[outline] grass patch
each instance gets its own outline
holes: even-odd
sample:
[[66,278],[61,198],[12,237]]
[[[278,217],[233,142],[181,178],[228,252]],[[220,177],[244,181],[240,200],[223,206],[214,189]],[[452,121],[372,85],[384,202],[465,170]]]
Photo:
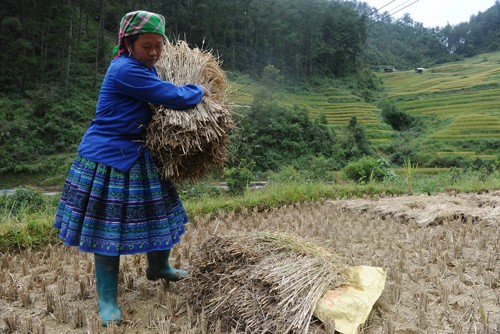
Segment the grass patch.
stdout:
[[[449,168],[444,168],[424,167],[416,167],[412,169],[415,176],[423,176],[436,175],[444,173],[449,171],[451,169]],[[398,168],[394,170],[397,175],[405,175],[407,170],[406,168]]]
[[272,183],[266,187],[257,190],[245,192],[243,196],[231,196],[225,195],[215,198],[207,198],[202,201],[196,200],[191,201],[189,200],[184,201],[185,206],[190,216],[203,216],[208,214],[215,215],[224,212],[235,212],[250,211],[254,210],[261,211],[276,207],[302,202],[311,202],[323,199],[334,199],[360,197],[364,195],[387,194],[400,194],[405,193],[401,189],[374,183],[364,185],[350,182],[339,184],[311,183]]
[[34,249],[58,242],[58,237],[57,230],[53,228],[53,223],[54,215],[45,211],[44,213],[29,214],[21,217],[16,217],[15,222],[11,222],[8,224],[0,224],[0,252],[4,252],[19,251],[25,249]]
[[26,196],[19,198],[20,189],[14,195],[4,195],[0,197],[0,252],[6,252],[38,247],[57,242],[57,231],[53,228],[53,224],[58,200],[57,196],[42,196],[38,193],[35,193],[33,189],[28,195],[40,195],[36,196],[36,208],[32,199]]

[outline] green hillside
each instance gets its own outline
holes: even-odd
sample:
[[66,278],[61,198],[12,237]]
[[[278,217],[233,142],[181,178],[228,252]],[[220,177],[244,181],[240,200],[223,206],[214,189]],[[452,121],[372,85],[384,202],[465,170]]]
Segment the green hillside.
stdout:
[[411,71],[407,71],[379,74],[385,88],[383,97],[392,101],[406,112],[433,120],[427,123],[428,128],[424,134],[418,141],[431,152],[438,155],[449,155],[485,157],[491,157],[499,152],[500,128],[500,52],[484,54],[460,61],[445,64],[427,69],[421,74]]
[[[500,52],[482,55],[425,69],[422,75],[413,71],[401,71],[377,74],[383,84],[383,91],[379,99],[391,101],[405,112],[421,117],[424,123],[424,130],[420,137],[414,138],[414,145],[419,147],[422,154],[432,154],[438,156],[448,156],[490,158],[499,153],[500,132]],[[375,104],[365,102],[347,88],[324,86],[306,94],[280,93],[276,97],[281,103],[290,107],[295,104],[308,109],[314,117],[323,112],[331,126],[345,126],[351,117],[356,116],[360,124],[365,127],[368,138],[376,148],[384,147],[391,142],[396,133],[380,116],[380,111]],[[253,82],[233,82],[232,89],[233,102],[237,105],[250,105],[259,85]]]
[[[347,88],[332,86],[322,86],[311,92],[298,94],[290,93],[278,93],[275,97],[279,103],[290,107],[296,105],[308,109],[314,118],[324,113],[329,123],[335,127],[346,126],[351,118],[355,116],[360,124],[365,128],[368,137],[372,143],[376,146],[380,143],[389,143],[394,132],[389,125],[385,124],[379,116],[379,109],[374,105],[363,101],[360,97],[355,95]],[[254,94],[256,93],[260,86],[254,83],[252,84],[233,83],[231,96],[233,97],[233,103],[238,106],[244,105],[248,106],[252,104]]]
[[373,104],[368,103],[345,88],[329,87],[323,87],[313,94],[305,95],[299,95],[285,94],[283,100],[285,104],[290,105],[296,104],[309,109],[312,115],[317,116],[322,113],[331,125],[338,127],[347,125],[349,121],[352,117],[356,117],[359,123],[365,127],[368,138],[375,144],[382,142],[388,142],[392,135],[393,131],[387,124],[383,123],[378,115],[379,111]]

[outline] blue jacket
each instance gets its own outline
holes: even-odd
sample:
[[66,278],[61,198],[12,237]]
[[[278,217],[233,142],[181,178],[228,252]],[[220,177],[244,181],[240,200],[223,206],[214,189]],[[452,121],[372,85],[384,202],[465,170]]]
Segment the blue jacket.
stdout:
[[194,85],[176,86],[159,78],[155,68],[147,68],[134,58],[126,56],[120,56],[112,61],[108,69],[99,93],[96,114],[82,140],[78,149],[78,154],[90,160],[111,166],[125,172],[129,171],[131,167],[141,154],[144,148],[144,136],[145,130],[153,115],[148,103],[165,106],[172,109],[184,109],[199,103],[204,95],[202,87]]

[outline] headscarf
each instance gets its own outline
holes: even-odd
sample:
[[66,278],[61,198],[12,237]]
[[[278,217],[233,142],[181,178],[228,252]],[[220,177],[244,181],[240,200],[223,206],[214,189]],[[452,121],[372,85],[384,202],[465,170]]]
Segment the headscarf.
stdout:
[[126,14],[122,19],[120,25],[118,44],[113,50],[113,54],[114,58],[126,53],[126,48],[123,39],[125,37],[138,34],[149,33],[156,33],[166,38],[165,31],[165,19],[162,15],[146,11],[134,11]]

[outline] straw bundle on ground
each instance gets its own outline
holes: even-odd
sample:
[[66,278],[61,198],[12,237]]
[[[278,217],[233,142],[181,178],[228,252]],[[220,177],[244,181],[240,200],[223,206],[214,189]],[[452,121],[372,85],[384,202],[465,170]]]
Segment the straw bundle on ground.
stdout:
[[225,74],[220,67],[220,62],[211,52],[198,49],[191,49],[183,40],[173,44],[168,41],[156,66],[160,78],[178,85],[191,84],[205,85],[211,93],[210,97],[204,97],[202,102],[195,107],[188,110],[175,110],[162,106],[152,106],[153,116],[146,133],[146,145],[156,160],[162,179],[177,181],[193,181],[205,175],[208,170],[223,165],[227,157],[229,142],[229,131],[234,125],[232,114],[227,95],[228,83]]
[[193,268],[188,289],[189,302],[198,302],[197,307],[204,310],[212,324],[218,321],[226,332],[236,329],[236,333],[308,333],[316,305],[327,290],[338,286],[342,282],[346,267],[337,256],[328,252],[319,245],[291,235],[267,232],[250,234],[241,234],[222,237],[213,235],[201,245],[199,253],[193,258]]
[[443,222],[457,220],[467,222],[493,224],[500,221],[500,208],[498,205],[500,197],[500,191],[495,191],[488,194],[458,194],[450,195],[445,193],[434,196],[433,201],[429,201],[429,197],[425,195],[401,196],[395,202],[394,198],[364,199],[359,199],[332,201],[330,203],[335,206],[351,212],[363,212],[374,217],[382,217],[391,218],[396,221],[405,223],[412,222],[416,222],[420,227],[424,227],[442,224]]

